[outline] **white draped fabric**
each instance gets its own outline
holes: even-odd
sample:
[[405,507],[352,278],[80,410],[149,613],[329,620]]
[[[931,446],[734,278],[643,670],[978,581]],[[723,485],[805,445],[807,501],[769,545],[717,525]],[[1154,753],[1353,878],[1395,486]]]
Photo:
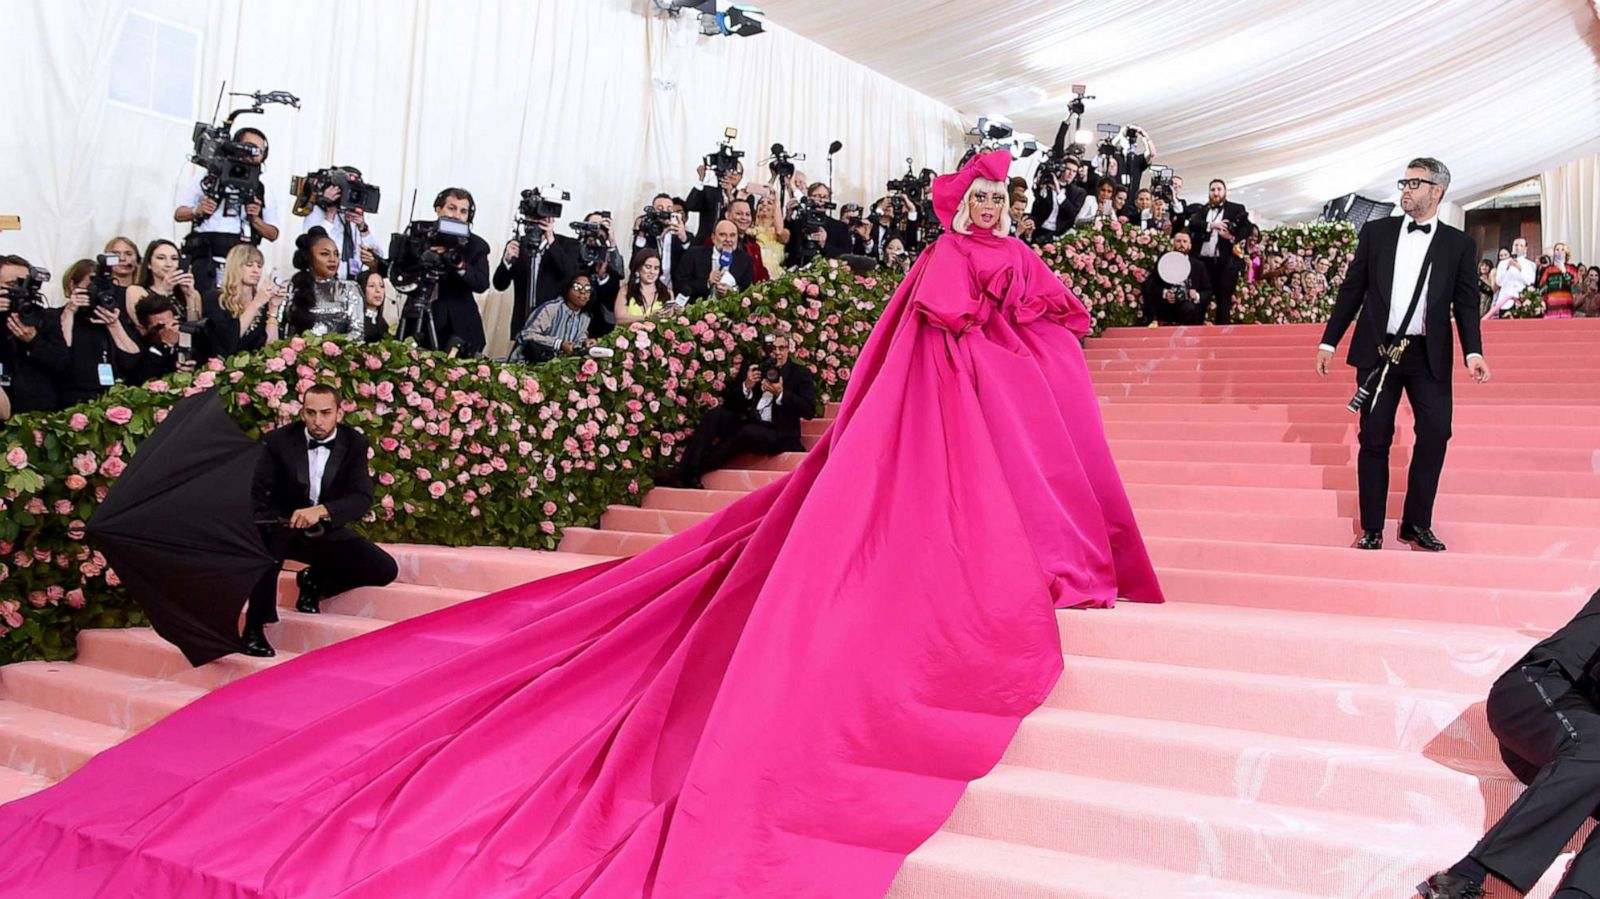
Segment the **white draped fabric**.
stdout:
[[1460,204],[1600,148],[1600,23],[1590,0],[1398,0],[1386,4],[1372,0],[1242,0],[1202,4],[1185,0],[992,0],[983,3],[879,0],[869,6],[808,0],[760,0],[774,20],[960,110],[968,117],[1001,113],[1048,142],[1077,82],[1089,85],[1085,127],[1101,122],[1143,125],[1156,139],[1159,159],[1185,176],[1189,198],[1202,199],[1208,178],[1224,177],[1233,195],[1262,219],[1304,219],[1332,198],[1357,190],[1376,199],[1396,199],[1395,178],[1410,158],[1427,155],[1446,161],[1455,177],[1450,199]]
[[[239,121],[261,126],[272,138],[266,185],[278,193],[286,233],[271,249],[271,261],[286,270],[301,220],[289,216],[288,177],[331,164],[353,164],[384,191],[381,213],[368,218],[384,234],[403,225],[413,189],[418,191],[417,216],[429,216],[434,195],[448,185],[467,187],[478,201],[475,229],[498,251],[508,237],[519,189],[551,185],[571,193],[566,220],[594,209],[612,210],[624,230],[651,195],[662,190],[683,196],[695,183],[695,166],[732,125],[752,179],[767,180],[756,164],[774,141],[811,157],[800,169],[815,179],[826,176],[825,150],[832,139],[845,145],[834,161],[837,192],[842,199],[875,199],[911,158],[939,169],[953,163],[960,150],[961,119],[952,109],[782,28],[751,38],[700,38],[692,15],[663,21],[645,0],[157,0],[0,0],[0,29],[8,44],[7,126],[0,130],[0,213],[22,214],[24,232],[0,236],[0,248],[61,269],[121,232],[142,241],[185,233],[170,217],[180,189],[197,171],[187,161],[193,120],[210,117],[220,81],[234,90],[288,90],[302,98],[300,111],[277,106]],[[112,58],[130,14],[144,14],[200,36],[192,108],[180,116],[157,116],[110,100],[114,80],[127,77]],[[492,337],[506,331],[504,297],[489,297],[484,321]],[[158,46],[157,58],[171,64],[179,55]]]
[[1564,242],[1568,244],[1574,259],[1591,264],[1600,263],[1600,155],[1593,155],[1552,169],[1541,176],[1542,205],[1541,216],[1541,232],[1546,245]]

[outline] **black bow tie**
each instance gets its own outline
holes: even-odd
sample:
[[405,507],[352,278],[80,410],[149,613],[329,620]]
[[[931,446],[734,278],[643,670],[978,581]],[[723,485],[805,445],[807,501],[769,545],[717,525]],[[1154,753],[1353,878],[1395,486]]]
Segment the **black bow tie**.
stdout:
[[1423,225],[1413,221],[1408,223],[1407,228],[1407,234],[1419,231],[1425,233],[1431,233],[1432,224]]
[[308,451],[313,451],[320,448],[325,449],[331,449],[335,442],[336,438],[331,437],[327,439],[320,441],[313,439],[308,439]]

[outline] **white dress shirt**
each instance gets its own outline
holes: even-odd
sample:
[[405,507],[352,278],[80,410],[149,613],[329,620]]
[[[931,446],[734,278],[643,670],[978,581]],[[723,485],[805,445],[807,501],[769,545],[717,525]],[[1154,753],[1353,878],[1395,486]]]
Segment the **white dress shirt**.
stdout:
[[[193,229],[197,231],[237,234],[248,238],[253,235],[253,229],[241,208],[235,216],[224,215],[225,209],[220,208]],[[202,183],[205,173],[194,176],[187,190],[179,197],[179,205],[197,209],[204,198]],[[265,189],[262,201],[262,218],[265,223],[275,227],[280,227],[275,193]],[[263,186],[267,180],[263,178]]]
[[[320,504],[320,492],[321,482],[332,450],[325,446],[312,447],[310,444],[316,440],[308,433],[308,448],[309,494],[310,502],[314,505]],[[330,435],[330,440],[334,439],[334,435]]]
[[1057,227],[1057,220],[1062,210],[1067,193],[1062,188],[1051,191],[1052,205],[1051,212],[1044,222],[1040,223],[1039,227],[1043,230],[1054,232]]
[[[1218,256],[1220,236],[1220,230],[1210,230],[1208,238],[1202,246],[1200,256],[1213,258]],[[1209,207],[1206,217],[1208,228],[1211,224],[1221,220],[1226,207],[1220,205]]]
[[781,392],[775,395],[763,390],[758,386],[754,391],[748,388],[744,390],[745,397],[748,399],[755,395],[755,391],[759,391],[760,395],[756,406],[757,417],[764,423],[772,423],[773,408],[777,401],[781,399]]
[[1523,257],[1513,257],[1497,264],[1497,282],[1498,288],[1491,314],[1498,313],[1504,306],[1508,305],[1528,287],[1536,282],[1536,269],[1533,261]]

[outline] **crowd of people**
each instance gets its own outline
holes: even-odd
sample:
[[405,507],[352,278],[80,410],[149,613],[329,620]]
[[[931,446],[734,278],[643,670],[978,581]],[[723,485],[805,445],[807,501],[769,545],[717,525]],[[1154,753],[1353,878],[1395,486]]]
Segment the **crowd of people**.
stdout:
[[1499,249],[1497,258],[1479,261],[1479,287],[1481,311],[1485,317],[1500,317],[1510,313],[1519,297],[1531,287],[1544,299],[1544,318],[1600,317],[1600,266],[1591,266],[1574,260],[1567,244],[1561,242],[1545,248],[1537,260],[1529,259],[1526,239],[1518,237],[1508,246]]

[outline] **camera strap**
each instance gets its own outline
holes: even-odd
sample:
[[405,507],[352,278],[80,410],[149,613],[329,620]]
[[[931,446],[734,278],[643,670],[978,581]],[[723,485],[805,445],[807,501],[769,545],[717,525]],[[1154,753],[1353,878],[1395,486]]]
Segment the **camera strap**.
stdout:
[[1406,332],[1416,312],[1431,270],[1431,258],[1425,258],[1422,268],[1418,275],[1410,302],[1397,330],[1394,342],[1390,343],[1385,339],[1379,341],[1378,352],[1382,362],[1379,367],[1368,379],[1367,383],[1371,385],[1376,378],[1376,383],[1369,400],[1369,410],[1374,408],[1386,382],[1387,374],[1391,367],[1398,364],[1405,350],[1409,345],[1409,337]]

